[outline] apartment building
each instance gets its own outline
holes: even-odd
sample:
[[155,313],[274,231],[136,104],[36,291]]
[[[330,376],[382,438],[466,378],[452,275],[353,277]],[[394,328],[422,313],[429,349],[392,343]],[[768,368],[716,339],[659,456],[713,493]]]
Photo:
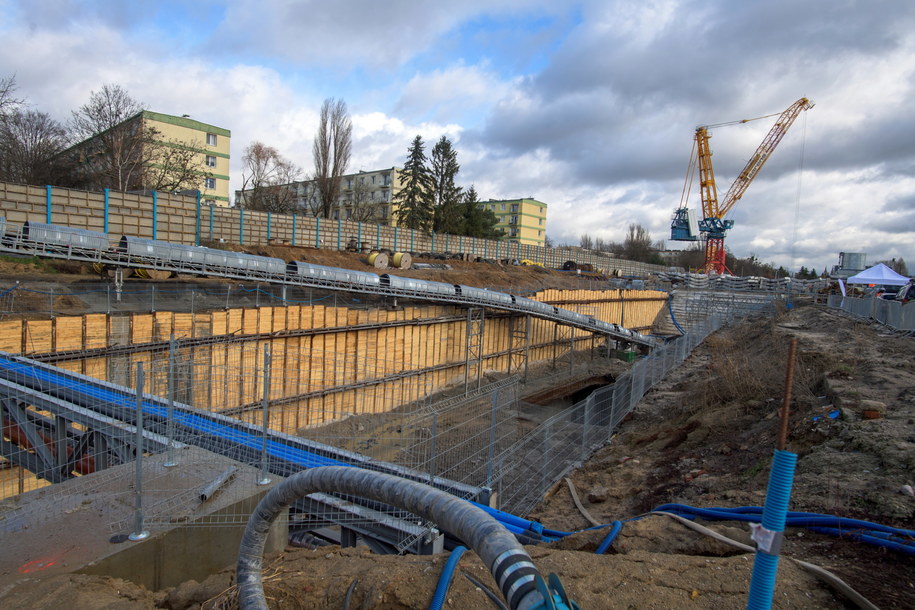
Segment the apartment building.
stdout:
[[105,140],[115,134],[120,140],[116,148],[123,151],[131,151],[118,161],[126,178],[120,188],[126,191],[144,190],[149,188],[151,172],[159,171],[169,163],[167,150],[191,151],[188,168],[190,175],[200,177],[185,182],[185,187],[200,191],[202,203],[229,206],[230,130],[195,120],[186,115],[180,117],[144,110],[100,134],[74,145],[63,154],[73,155],[77,180],[85,180],[91,188],[119,188],[118,184],[110,184],[111,178],[92,174],[100,165],[99,158],[107,154]]
[[195,120],[187,116],[178,117],[144,110],[140,115],[147,126],[155,128],[164,142],[180,141],[197,153],[200,161],[201,175],[207,174],[200,187],[202,203],[229,206],[229,191],[230,149],[231,131]]
[[[331,216],[335,220],[345,220],[378,224],[393,224],[393,214],[396,206],[393,202],[394,197],[401,189],[401,168],[392,167],[383,169],[359,172],[342,176],[340,194]],[[309,180],[274,187],[290,191],[292,196],[291,207],[306,214],[319,215],[320,205],[315,181]],[[235,190],[235,202],[244,202],[251,190]]]
[[531,198],[523,198],[521,199],[499,200],[490,199],[480,204],[484,209],[491,210],[496,216],[498,220],[496,228],[503,230],[508,240],[538,246],[543,246],[546,238],[547,210],[547,204]]

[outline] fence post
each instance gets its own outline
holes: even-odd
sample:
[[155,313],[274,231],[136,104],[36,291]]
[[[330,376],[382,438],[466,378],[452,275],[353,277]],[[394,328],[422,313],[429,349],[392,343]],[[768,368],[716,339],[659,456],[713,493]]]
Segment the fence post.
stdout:
[[486,487],[492,490],[493,470],[493,464],[496,436],[497,414],[497,410],[499,395],[499,390],[497,389],[492,393],[491,406],[491,422],[488,452]]
[[51,225],[52,221],[52,185],[46,185],[46,223]]
[[[155,240],[157,239],[157,191],[153,191],[152,196],[152,239]],[[107,213],[106,218],[107,220]],[[107,233],[107,227],[106,230]]]
[[169,399],[167,415],[167,456],[164,467],[172,467],[178,465],[174,458],[174,421],[173,417],[174,411],[175,383],[175,366],[176,350],[174,332],[170,336],[169,346],[168,369],[168,391]]
[[135,499],[134,530],[127,538],[134,541],[146,539],[150,533],[144,529],[144,517],[142,503],[142,462],[144,449],[143,436],[143,409],[142,405],[144,382],[143,362],[139,362],[137,366],[136,381],[136,411],[135,426],[136,432],[135,449],[136,453],[134,495]]
[[264,384],[262,404],[262,440],[260,472],[260,476],[257,482],[258,485],[265,485],[271,482],[268,472],[267,439],[267,433],[269,422],[269,400],[270,380],[271,358],[268,344],[264,346],[263,374]]

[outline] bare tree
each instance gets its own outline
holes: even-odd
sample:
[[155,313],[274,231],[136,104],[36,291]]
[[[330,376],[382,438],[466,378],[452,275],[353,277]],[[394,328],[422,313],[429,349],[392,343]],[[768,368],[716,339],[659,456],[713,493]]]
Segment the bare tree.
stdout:
[[167,191],[188,190],[201,190],[207,178],[213,178],[213,173],[205,169],[197,151],[203,148],[203,144],[199,140],[181,141],[174,139],[160,139],[158,130],[146,127],[147,140],[143,155],[144,170],[142,185],[145,190]]
[[143,168],[143,151],[147,138],[142,121],[126,121],[144,111],[144,105],[130,96],[126,90],[117,85],[105,84],[100,91],[92,91],[89,102],[72,113],[71,126],[72,136],[78,141],[89,140],[85,144],[72,150],[77,156],[77,165],[82,168],[82,177],[87,187],[94,188],[110,187],[121,191],[137,188],[142,180]]
[[0,79],[0,119],[23,105],[24,101],[13,96],[17,88],[15,82],[15,76],[11,76]]
[[580,237],[580,248],[589,250],[593,248],[593,240],[590,235],[586,234],[582,234]]
[[67,169],[63,162],[55,160],[55,156],[63,150],[67,142],[67,131],[60,123],[51,118],[48,114],[31,110],[27,111],[17,109],[0,116],[0,180],[29,184],[59,184],[60,180]]
[[320,215],[326,218],[331,217],[333,207],[337,204],[341,189],[341,178],[348,166],[351,154],[352,124],[344,101],[327,98],[322,105],[319,127],[313,145],[313,152],[315,168],[314,177],[320,201]]
[[280,155],[276,149],[256,141],[247,146],[243,154],[242,194],[241,201],[236,201],[236,205],[248,209],[281,213],[293,211],[296,207],[297,194],[295,182],[300,179],[301,169]]
[[353,182],[349,199],[345,204],[352,209],[348,219],[358,222],[377,222],[381,220],[381,209],[385,202],[373,199],[373,192],[363,177],[356,177]]

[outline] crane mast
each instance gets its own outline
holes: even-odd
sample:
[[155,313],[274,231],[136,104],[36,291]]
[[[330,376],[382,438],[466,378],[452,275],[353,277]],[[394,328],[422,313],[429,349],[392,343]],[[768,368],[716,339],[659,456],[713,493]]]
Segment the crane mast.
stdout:
[[726,273],[724,239],[728,230],[733,227],[733,221],[724,218],[736,205],[801,112],[814,106],[807,98],[801,98],[780,114],[775,123],[719,204],[709,143],[709,128],[744,123],[758,119],[747,119],[733,122],[697,127],[695,135],[696,165],[698,169],[703,218],[696,223],[684,203],[676,210],[671,227],[671,239],[694,241],[699,239],[696,229],[706,238],[704,273]]

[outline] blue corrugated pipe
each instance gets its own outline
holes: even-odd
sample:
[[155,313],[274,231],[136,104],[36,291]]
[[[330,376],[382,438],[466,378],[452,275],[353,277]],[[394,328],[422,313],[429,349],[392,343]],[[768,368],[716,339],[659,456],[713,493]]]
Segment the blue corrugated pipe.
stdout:
[[765,504],[763,511],[761,525],[766,531],[761,533],[772,535],[772,539],[766,542],[759,541],[751,579],[747,609],[752,610],[767,610],[771,608],[774,594],[781,542],[786,519],[797,458],[796,454],[782,450],[775,450]]
[[604,554],[615,539],[621,529],[622,525],[621,521],[615,521],[610,531],[605,537],[596,550],[596,554]]
[[465,546],[456,546],[453,550],[441,574],[430,606],[430,610],[441,610],[448,590],[452,581],[453,575],[461,557],[467,549]]
[[[814,513],[788,511],[785,525],[791,527],[804,527],[818,533],[849,538],[915,556],[915,530],[897,528],[861,520]],[[726,520],[752,522],[756,523],[761,522],[762,508],[749,506],[729,508],[718,507],[710,508],[698,508],[680,504],[666,504],[656,507],[653,512],[667,512],[677,514],[686,518],[693,518],[697,517],[708,520]]]

